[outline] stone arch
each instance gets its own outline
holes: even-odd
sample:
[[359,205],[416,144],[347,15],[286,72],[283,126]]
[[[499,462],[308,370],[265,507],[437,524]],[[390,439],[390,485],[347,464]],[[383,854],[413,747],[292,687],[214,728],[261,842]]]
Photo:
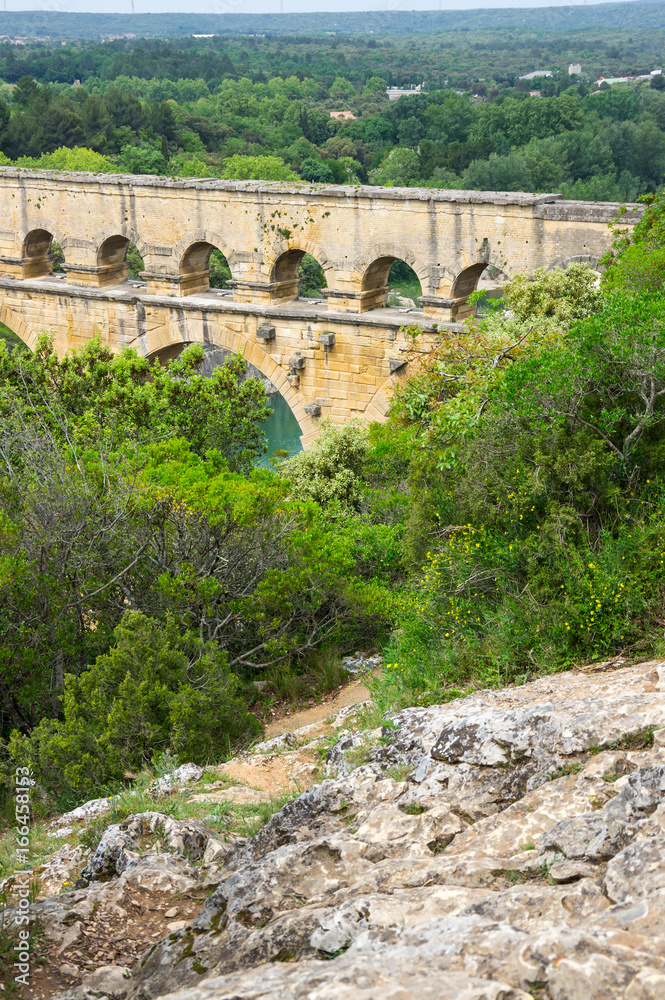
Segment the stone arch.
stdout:
[[63,239],[61,230],[47,219],[39,219],[34,226],[27,226],[18,234],[21,250],[21,277],[26,278],[34,278],[46,276],[52,272],[52,259],[51,246],[54,239],[62,245]]
[[219,232],[207,229],[196,229],[186,234],[179,241],[172,251],[176,269],[181,273],[183,259],[190,248],[195,244],[207,244],[223,253],[230,265],[235,255],[234,250]]
[[30,233],[39,230],[47,231],[63,248],[67,242],[67,237],[56,222],[49,217],[40,217],[25,225],[20,228],[17,234],[17,242],[22,248],[25,244],[26,240]]
[[190,344],[213,344],[235,353],[242,354],[268,381],[272,382],[289,406],[301,429],[303,445],[319,435],[319,426],[316,418],[305,412],[306,401],[301,390],[289,382],[285,369],[272,358],[269,353],[248,334],[232,330],[223,323],[205,323],[203,328],[198,321],[190,322],[188,311],[182,310],[169,324],[139,336],[136,341],[127,345],[135,347],[142,356],[168,358],[177,354],[177,349]]
[[388,277],[392,266],[395,261],[401,260],[411,268],[419,279],[423,294],[429,294],[431,283],[430,268],[421,262],[406,245],[390,241],[386,241],[372,246],[355,265],[354,276],[359,285],[360,311],[366,311],[384,306],[388,300]]
[[130,242],[136,246],[142,256],[146,249],[146,244],[131,227],[124,226],[118,227],[107,226],[95,239],[95,270],[99,286],[105,286],[120,283],[126,281],[128,275],[127,258],[127,252]]
[[453,282],[451,293],[451,297],[455,299],[466,298],[474,291],[476,290],[479,278],[489,265],[487,262],[481,262],[467,266],[458,273]]
[[303,256],[306,252],[316,259],[324,271],[332,270],[333,265],[320,245],[305,239],[292,238],[286,240],[277,240],[265,253],[265,262],[270,268],[271,275],[280,257],[290,251],[299,251]]
[[120,225],[114,225],[110,224],[97,232],[92,240],[95,256],[98,257],[100,249],[103,243],[112,237],[122,237],[129,242],[133,242],[136,246],[141,256],[145,256],[151,247],[144,241],[138,232],[131,227],[124,224]]
[[405,367],[390,374],[377,388],[368,401],[365,411],[365,417],[368,421],[385,422],[387,419],[390,397],[396,386],[402,378],[406,375],[406,365]]
[[453,272],[447,269],[446,274],[450,282],[451,318],[455,320],[462,320],[473,313],[474,309],[468,305],[468,298],[477,288],[480,277],[487,267],[493,266],[509,278],[512,270],[503,257],[487,247],[482,249],[474,258],[467,258],[467,262],[461,270]]
[[178,294],[182,296],[196,294],[210,289],[209,270],[209,262],[211,253],[215,250],[220,250],[230,267],[229,257],[234,257],[233,251],[229,250],[226,242],[218,233],[208,230],[196,230],[181,239],[173,251],[175,266],[178,276]]
[[34,350],[37,340],[38,334],[30,327],[26,323],[20,314],[11,309],[4,301],[0,303],[0,321],[4,324],[23,341],[30,350]]
[[407,245],[391,241],[383,241],[372,246],[368,249],[361,259],[356,262],[354,270],[361,282],[369,270],[377,261],[390,258],[391,262],[395,260],[402,260],[413,269],[421,283],[424,293],[429,293],[431,289],[431,281],[430,268],[419,259]]
[[451,279],[451,298],[465,298],[476,289],[478,280],[483,272],[489,265],[493,267],[510,277],[511,268],[503,257],[498,253],[487,248],[482,250],[474,257],[467,257],[464,267],[458,271],[445,270]]
[[333,265],[324,252],[318,246],[307,240],[288,240],[274,245],[265,262],[270,266],[271,299],[276,302],[290,301],[298,297],[299,267],[303,257],[308,254],[316,260],[326,276],[333,270]]

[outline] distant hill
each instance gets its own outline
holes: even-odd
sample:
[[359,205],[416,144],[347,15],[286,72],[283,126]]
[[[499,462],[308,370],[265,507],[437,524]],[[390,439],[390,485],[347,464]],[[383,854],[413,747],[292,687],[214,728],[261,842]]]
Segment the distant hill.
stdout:
[[240,34],[299,34],[316,35],[328,32],[343,34],[420,33],[500,29],[504,28],[567,32],[591,28],[652,29],[665,27],[665,1],[632,2],[528,9],[518,8],[451,11],[373,11],[349,13],[238,14],[173,14],[151,15],[65,13],[52,11],[0,12],[0,37],[29,38],[90,39],[131,33],[141,37],[170,37],[209,33],[233,35]]

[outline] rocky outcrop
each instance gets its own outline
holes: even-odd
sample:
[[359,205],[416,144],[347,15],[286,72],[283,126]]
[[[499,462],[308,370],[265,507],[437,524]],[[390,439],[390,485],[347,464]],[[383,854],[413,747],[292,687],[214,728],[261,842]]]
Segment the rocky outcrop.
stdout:
[[[459,1000],[654,1000],[665,995],[665,745],[665,665],[655,663],[598,674],[562,674],[513,689],[479,692],[444,706],[409,709],[394,716],[380,732],[344,735],[328,756],[329,777],[282,807],[254,837],[228,845],[197,875],[214,839],[202,823],[175,821],[155,813],[141,814],[108,829],[85,870],[89,886],[38,904],[48,927],[58,920],[72,932],[73,914],[117,896],[129,879],[171,865],[172,877],[213,889],[196,916],[146,948],[126,981],[126,999],[233,1000],[406,1000],[414,997]],[[168,841],[174,854],[147,859],[139,850],[146,831]]]

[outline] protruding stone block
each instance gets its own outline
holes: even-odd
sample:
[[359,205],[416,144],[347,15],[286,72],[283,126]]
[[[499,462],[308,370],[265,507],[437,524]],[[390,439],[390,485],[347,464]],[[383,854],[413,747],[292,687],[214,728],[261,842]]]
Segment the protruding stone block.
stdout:
[[361,291],[357,290],[344,290],[326,289],[325,293],[328,299],[329,309],[346,312],[365,312],[377,308],[381,308],[386,305],[391,288],[385,284],[380,287]]
[[300,377],[296,372],[291,372],[285,376],[292,388],[298,388],[300,384]]
[[6,256],[0,257],[0,273],[4,276],[23,279],[29,279],[43,277],[49,275],[52,270],[53,257],[51,253],[28,257],[10,257]]
[[268,342],[274,340],[276,336],[276,331],[274,326],[265,324],[257,328],[256,336],[258,341]]
[[426,296],[424,295],[419,297],[419,302],[423,308],[425,317],[440,323],[450,323],[455,320],[457,309],[457,299],[434,296]]
[[292,370],[296,371],[304,369],[305,365],[305,358],[300,354],[295,354],[289,357],[289,365]]
[[311,404],[305,405],[304,409],[306,414],[313,417],[317,417],[321,415],[321,406],[317,403],[313,403]]
[[104,265],[64,264],[63,269],[67,276],[67,282],[74,284],[102,288],[122,283],[127,280],[127,262],[123,260],[118,264]]
[[234,301],[245,303],[249,302],[264,305],[277,305],[291,300],[295,300],[298,296],[298,278],[293,280],[265,282],[248,280],[231,280],[227,282],[227,286],[233,289]]
[[318,341],[321,346],[328,348],[334,346],[335,342],[335,333],[331,332],[325,332],[319,335]]
[[407,364],[407,359],[403,358],[396,358],[398,359],[390,358],[389,361],[389,369],[391,374],[404,368]]

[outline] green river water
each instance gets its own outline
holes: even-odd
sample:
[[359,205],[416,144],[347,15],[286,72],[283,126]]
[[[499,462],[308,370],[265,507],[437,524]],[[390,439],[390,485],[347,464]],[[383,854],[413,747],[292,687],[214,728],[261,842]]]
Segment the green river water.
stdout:
[[272,412],[263,428],[267,438],[268,452],[259,460],[258,464],[264,466],[269,464],[270,460],[278,450],[283,449],[293,454],[303,450],[300,441],[300,427],[288,405],[281,394],[275,393],[269,397]]

